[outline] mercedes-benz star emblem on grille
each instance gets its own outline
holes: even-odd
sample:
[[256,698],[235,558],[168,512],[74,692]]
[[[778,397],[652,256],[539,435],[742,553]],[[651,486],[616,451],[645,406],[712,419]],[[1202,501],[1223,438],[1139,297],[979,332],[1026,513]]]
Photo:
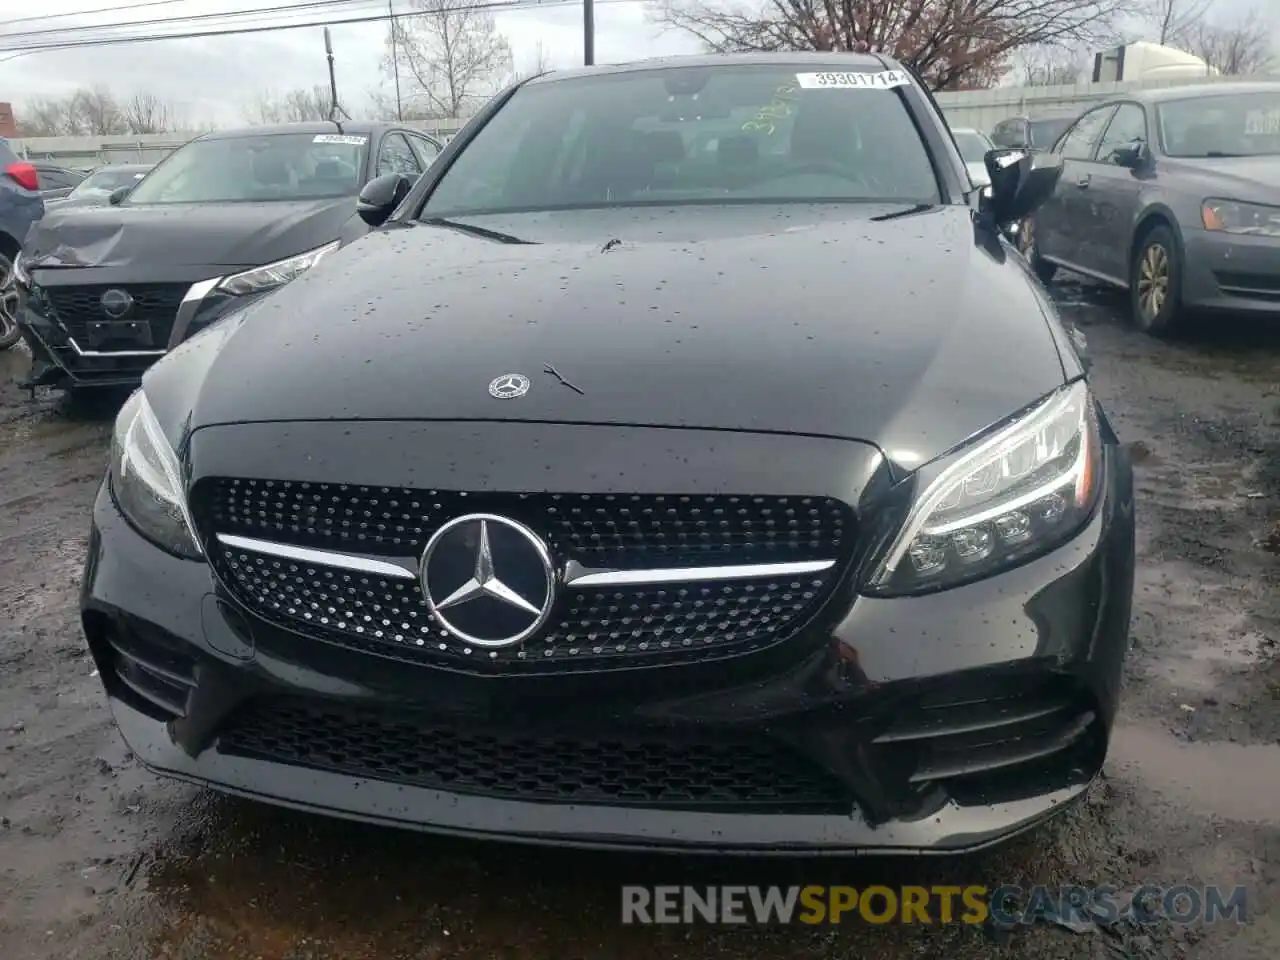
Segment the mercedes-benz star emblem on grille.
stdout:
[[501,399],[509,399],[522,396],[527,393],[530,387],[530,380],[521,374],[509,373],[496,378],[490,382],[488,389],[491,396]]
[[100,298],[100,305],[103,312],[109,317],[118,319],[126,315],[134,304],[133,298],[127,291],[113,288],[105,291]]
[[453,519],[438,529],[425,546],[420,569],[420,581],[428,607],[442,628],[464,642],[488,649],[516,646],[544,626],[551,612],[555,594],[555,572],[548,547],[540,537],[523,524],[493,514],[471,514]]

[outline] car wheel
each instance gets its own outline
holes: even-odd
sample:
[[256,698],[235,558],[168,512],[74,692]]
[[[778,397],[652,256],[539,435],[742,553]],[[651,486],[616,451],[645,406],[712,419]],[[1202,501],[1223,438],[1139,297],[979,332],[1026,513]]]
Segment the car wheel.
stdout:
[[11,259],[6,253],[0,252],[0,350],[6,350],[13,346],[20,339],[20,332],[17,325],[18,305],[18,293]]
[[1051,282],[1057,270],[1057,266],[1039,257],[1033,218],[1028,218],[1019,223],[1018,234],[1018,249],[1030,264],[1036,276],[1046,285]]
[[1181,312],[1181,265],[1175,236],[1169,227],[1160,224],[1146,234],[1137,246],[1137,251],[1132,263],[1130,283],[1133,319],[1138,328],[1154,336],[1163,336],[1173,332]]

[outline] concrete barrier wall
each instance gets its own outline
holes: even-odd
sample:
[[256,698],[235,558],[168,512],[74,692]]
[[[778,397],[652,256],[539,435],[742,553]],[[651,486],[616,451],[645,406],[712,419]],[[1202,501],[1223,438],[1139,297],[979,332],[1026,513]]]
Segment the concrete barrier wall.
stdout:
[[[1137,90],[1210,82],[1215,83],[1245,80],[1267,80],[1280,84],[1280,73],[1257,77],[1199,77],[1165,80],[1034,87],[1001,87],[988,90],[939,93],[935,95],[949,122],[956,127],[974,127],[987,133],[999,121],[1015,115],[1053,115],[1081,112],[1088,107],[1116,95]],[[9,141],[16,153],[29,159],[43,159],[70,167],[90,167],[106,163],[157,162],[199,133],[195,132],[103,137],[73,137],[16,139]],[[406,124],[447,140],[465,123],[465,119],[440,119]]]
[[1077,114],[1112,97],[1133,91],[1195,84],[1249,81],[1271,81],[1280,84],[1280,73],[1255,77],[1197,77],[1135,82],[1084,83],[1060,86],[994,88],[990,90],[936,93],[935,97],[951,125],[955,127],[973,127],[988,133],[999,122],[1012,116],[1025,115],[1031,116],[1044,115]]
[[[9,140],[9,144],[15,153],[30,160],[46,160],[66,167],[83,168],[115,163],[156,163],[200,133],[200,131],[156,134],[86,137],[21,138]],[[446,141],[455,134],[465,121],[445,119],[434,121],[407,121],[405,126],[422,130]]]

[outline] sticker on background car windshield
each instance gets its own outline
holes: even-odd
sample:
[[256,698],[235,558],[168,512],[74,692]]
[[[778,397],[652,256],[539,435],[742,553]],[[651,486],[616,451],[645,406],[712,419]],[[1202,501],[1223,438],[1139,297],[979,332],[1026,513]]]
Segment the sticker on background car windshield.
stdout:
[[840,88],[853,89],[887,89],[911,84],[910,75],[902,70],[889,70],[880,72],[836,72],[802,73],[796,74],[797,83],[803,89]]
[[1259,110],[1250,110],[1246,115],[1245,136],[1266,136],[1280,134],[1280,109],[1267,111]]
[[329,134],[321,134],[314,137],[313,143],[339,144],[354,145],[363,145],[367,142],[368,138],[364,136]]

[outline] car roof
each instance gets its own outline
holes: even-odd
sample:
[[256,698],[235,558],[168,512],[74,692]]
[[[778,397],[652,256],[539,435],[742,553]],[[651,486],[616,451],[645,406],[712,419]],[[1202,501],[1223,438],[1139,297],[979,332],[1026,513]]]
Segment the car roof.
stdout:
[[615,64],[598,65],[551,71],[537,76],[526,82],[530,85],[582,77],[614,75],[654,70],[727,67],[752,65],[765,66],[807,65],[814,68],[825,67],[835,70],[864,69],[894,69],[900,67],[893,59],[883,55],[842,52],[807,52],[764,53],[698,54],[651,58]]
[[1275,81],[1230,82],[1195,84],[1135,91],[1122,97],[1111,98],[1113,102],[1125,100],[1152,103],[1207,97],[1271,92],[1280,96],[1280,80]]
[[376,121],[309,121],[292,123],[260,125],[233,129],[211,131],[196,139],[205,140],[236,139],[249,137],[294,134],[324,134],[371,135],[388,128],[397,127],[395,123]]
[[105,164],[94,168],[90,171],[93,175],[102,172],[132,172],[144,170],[150,170],[155,164],[133,163],[135,164]]

